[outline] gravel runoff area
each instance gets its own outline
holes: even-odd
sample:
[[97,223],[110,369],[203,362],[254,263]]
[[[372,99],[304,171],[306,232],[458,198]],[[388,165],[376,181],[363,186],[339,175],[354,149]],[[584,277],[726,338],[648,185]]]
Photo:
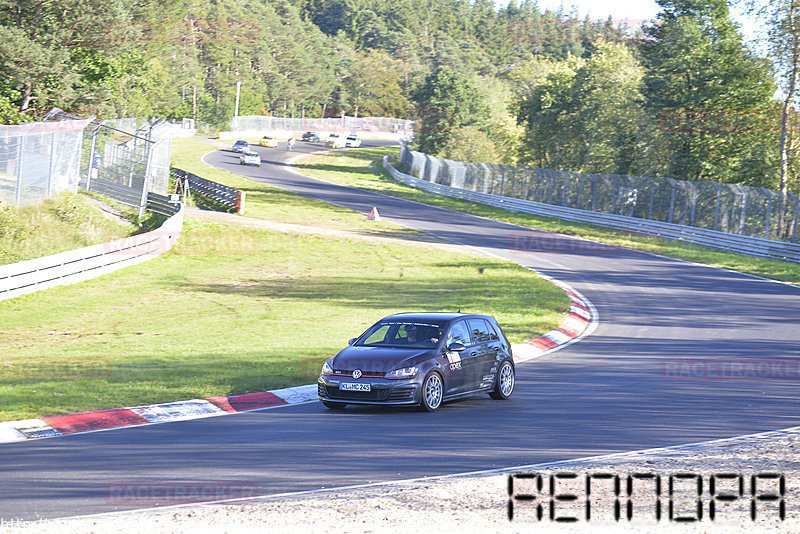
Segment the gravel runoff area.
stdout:
[[[171,496],[160,503],[170,507],[59,520],[23,523],[6,522],[0,526],[0,532],[17,533],[43,532],[52,533],[123,532],[176,533],[308,532],[333,530],[346,533],[456,531],[462,533],[481,532],[594,533],[601,532],[644,533],[749,533],[755,529],[767,533],[800,532],[800,427],[785,430],[696,444],[519,467],[513,469],[328,490],[212,504],[185,504],[187,498]],[[153,490],[139,487],[111,490],[107,497],[122,505],[155,505]],[[577,522],[556,522],[549,517],[552,512],[556,518],[577,517]],[[614,521],[616,500],[620,501],[620,521]],[[615,476],[620,480],[620,497],[614,495]],[[656,521],[656,503],[661,501],[661,519]],[[550,494],[550,480],[555,481],[556,500]],[[698,493],[702,516],[701,521],[685,521],[698,518]],[[661,496],[656,497],[656,480],[661,480]],[[513,503],[514,520],[509,519],[509,502]],[[592,516],[586,520],[588,475],[588,503]],[[542,504],[542,518],[537,517],[538,503]],[[629,477],[633,485],[630,494],[626,490]],[[712,499],[715,513],[714,521],[710,519]],[[672,479],[672,507],[670,512],[670,481]],[[629,502],[633,519],[626,518]],[[513,476],[513,498],[508,480]],[[577,473],[577,480],[564,476]],[[187,482],[185,489],[199,485]],[[543,489],[536,485],[540,476]],[[780,475],[786,483],[782,489]],[[780,520],[782,503],[784,519]]]

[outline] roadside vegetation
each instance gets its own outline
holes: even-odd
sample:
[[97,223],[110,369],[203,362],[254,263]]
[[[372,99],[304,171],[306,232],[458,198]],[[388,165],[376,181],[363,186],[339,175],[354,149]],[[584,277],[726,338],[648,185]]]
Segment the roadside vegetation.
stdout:
[[[367,222],[364,216],[249,181],[198,162],[197,156],[215,147],[198,140],[181,140],[174,145],[175,165],[215,181],[247,189],[247,217],[227,215],[231,222],[221,221],[201,212],[188,213],[183,234],[172,251],[155,259],[81,284],[56,288],[0,302],[3,325],[0,341],[0,421],[266,390],[314,382],[322,363],[378,318],[397,311],[474,310],[495,315],[515,343],[528,339],[559,325],[570,304],[563,291],[517,265],[462,251],[385,222]],[[268,226],[277,223],[297,224],[294,231],[276,231]]]
[[84,194],[67,194],[54,197],[36,205],[20,208],[13,208],[0,204],[0,264],[6,264],[49,255],[124,237],[138,232],[143,226],[136,221],[137,214],[123,210],[119,211],[107,204],[107,200],[100,204]]

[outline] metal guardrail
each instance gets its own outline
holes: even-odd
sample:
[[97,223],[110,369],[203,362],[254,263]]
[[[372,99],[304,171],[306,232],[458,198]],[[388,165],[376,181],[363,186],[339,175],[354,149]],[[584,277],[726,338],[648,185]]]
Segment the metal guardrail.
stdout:
[[228,211],[233,211],[241,214],[244,212],[245,198],[245,192],[231,187],[208,180],[178,168],[171,169],[171,175],[177,180],[188,182],[188,190],[195,194],[199,194],[215,202]]
[[446,185],[429,182],[398,171],[388,161],[388,157],[384,157],[383,166],[394,178],[403,183],[435,194],[476,202],[511,211],[556,218],[689,242],[743,254],[800,263],[800,244],[757,238],[688,226],[612,214],[570,208],[526,200],[457,188]]
[[64,252],[49,256],[0,266],[0,301],[25,294],[61,285],[65,285],[82,281],[151,259],[172,248],[181,233],[183,224],[183,211],[180,209],[157,230],[101,244]]
[[164,216],[170,217],[176,214],[181,209],[181,205],[179,201],[173,201],[170,197],[150,192],[147,197],[147,210]]

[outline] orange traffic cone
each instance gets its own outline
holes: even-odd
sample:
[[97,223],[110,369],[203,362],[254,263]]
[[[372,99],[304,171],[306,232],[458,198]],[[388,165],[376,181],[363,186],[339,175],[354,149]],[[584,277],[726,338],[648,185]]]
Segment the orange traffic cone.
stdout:
[[382,219],[381,218],[376,207],[373,207],[373,208],[370,212],[367,217],[367,220],[379,221]]

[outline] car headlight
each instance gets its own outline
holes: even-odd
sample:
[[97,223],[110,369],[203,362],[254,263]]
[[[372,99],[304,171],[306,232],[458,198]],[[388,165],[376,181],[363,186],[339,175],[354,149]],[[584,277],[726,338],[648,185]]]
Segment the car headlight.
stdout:
[[419,371],[417,367],[405,367],[407,368],[396,369],[386,373],[383,378],[390,379],[408,379],[416,377]]
[[324,363],[321,370],[321,374],[324,375],[329,376],[334,374],[333,368],[332,367],[330,363],[332,359],[330,359]]

